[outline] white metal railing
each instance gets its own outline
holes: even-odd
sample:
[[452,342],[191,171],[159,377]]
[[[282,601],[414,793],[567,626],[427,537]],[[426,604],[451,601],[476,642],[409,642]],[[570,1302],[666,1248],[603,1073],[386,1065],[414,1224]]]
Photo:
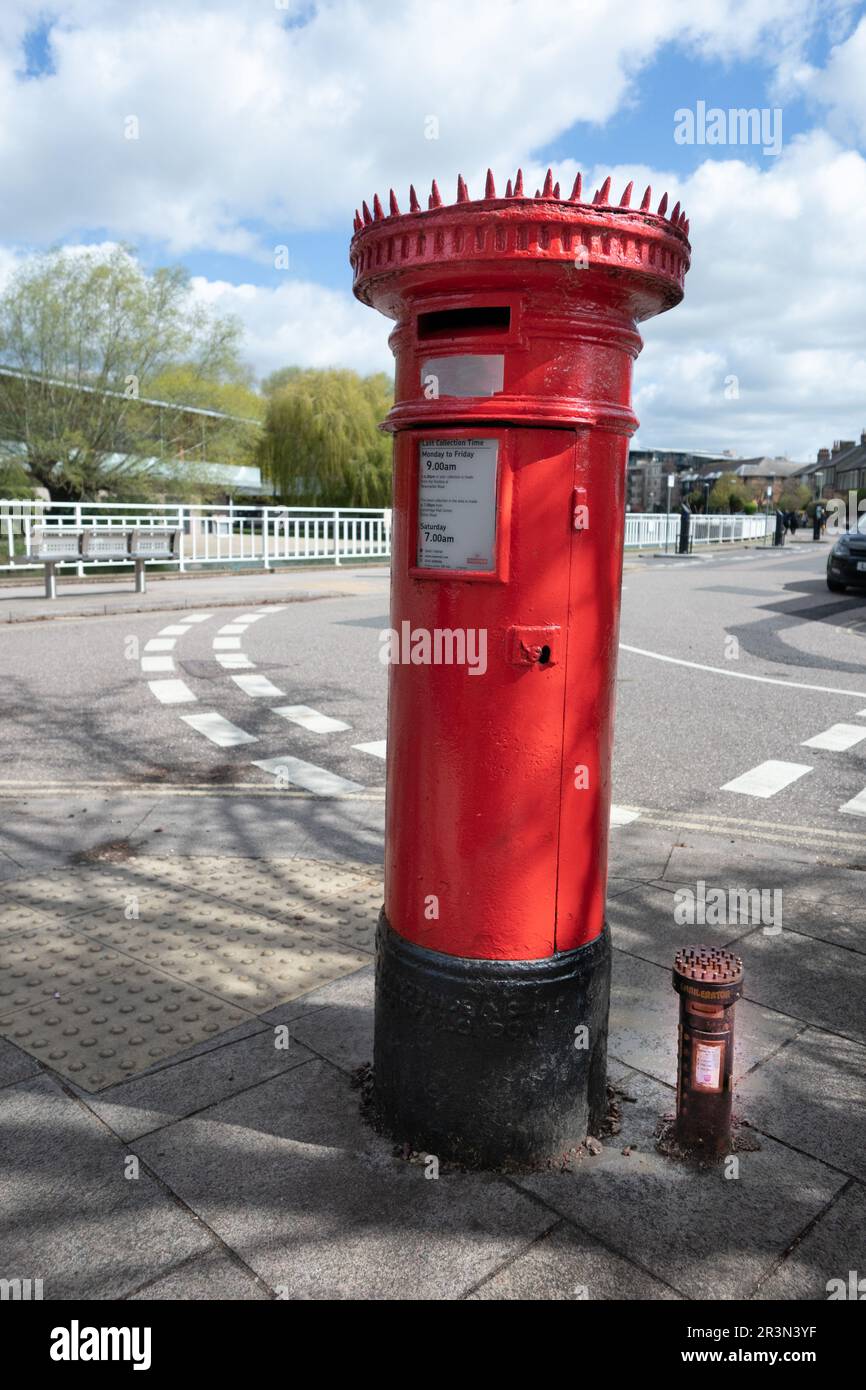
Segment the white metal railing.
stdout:
[[[691,515],[691,540],[694,545],[711,544],[762,538],[773,533],[775,526],[775,514],[771,512],[768,516],[763,512],[752,515],[734,514]],[[680,514],[640,514],[628,513],[625,522],[625,549],[666,548],[670,551],[676,550],[680,531]]]
[[[389,557],[391,546],[391,509],[287,507],[272,505],[73,503],[0,500],[0,571],[12,568],[13,558],[30,554],[33,527],[121,529],[164,527],[182,531],[179,558],[163,563],[176,565],[181,572],[194,565],[246,563],[267,568],[285,563],[321,560],[338,566],[345,561]],[[80,575],[87,569],[125,563],[117,560],[94,561],[72,562]]]

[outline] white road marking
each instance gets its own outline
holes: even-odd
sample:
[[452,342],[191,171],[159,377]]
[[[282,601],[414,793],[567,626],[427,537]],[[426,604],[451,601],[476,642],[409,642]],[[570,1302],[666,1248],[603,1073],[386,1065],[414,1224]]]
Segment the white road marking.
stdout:
[[244,653],[217,653],[215,659],[223,668],[231,670],[248,669],[253,669],[255,664]]
[[203,734],[210,740],[221,747],[230,747],[259,740],[256,737],[247,733],[216,712],[207,712],[200,714],[181,716],[184,721],[197,731]]
[[283,611],[289,605],[269,605],[253,611],[260,617],[266,616],[272,613]]
[[781,686],[791,689],[799,689],[863,699],[866,695],[866,691],[861,691],[802,683],[720,668],[670,656],[622,643],[619,649],[667,663],[729,677]]
[[845,751],[853,747],[862,740],[866,738],[866,726],[841,723],[833,725],[825,731],[803,742],[800,746],[836,751]]
[[144,645],[144,652],[166,652],[174,650],[176,643],[176,639],[159,637],[150,640]]
[[349,724],[322,714],[305,705],[276,706],[272,712],[312,732],[319,733],[327,733],[347,730],[351,728]]
[[185,615],[184,620],[185,623],[196,623],[205,621],[210,619],[214,615],[207,613],[195,613],[193,614]]
[[159,701],[166,704],[176,704],[196,701],[197,697],[182,680],[160,680],[148,682],[150,690]]
[[609,823],[611,828],[616,828],[631,823],[640,817],[641,812],[635,809],[612,805],[610,809],[610,819]]
[[243,623],[234,623],[222,626],[218,631],[219,636],[228,636],[240,634],[246,632],[247,624]]
[[266,615],[260,612],[258,613],[247,613],[240,615],[235,621],[238,623],[243,623],[248,624],[260,621]]
[[721,790],[725,790],[766,799],[770,798],[801,777],[813,770],[811,766],[777,760],[768,760],[722,786]]
[[264,760],[254,760],[254,764],[266,772],[278,775],[282,772],[288,781],[308,791],[321,795],[330,795],[348,792],[359,792],[365,790],[360,784],[356,783],[295,757],[282,755]]
[[[251,675],[237,675],[232,678],[241,690],[250,697],[279,697],[285,694],[267,678],[259,674]],[[863,735],[866,736],[866,728]]]
[[189,631],[190,627],[185,624],[174,624],[161,629],[158,635],[160,637],[177,637],[182,635]]
[[145,656],[141,658],[141,668],[143,673],[161,673],[175,671],[174,660],[170,657]]
[[839,808],[842,813],[866,817],[866,787],[860,793]]
[[212,644],[214,651],[239,650],[241,645],[241,641],[240,637],[235,636],[233,637],[215,637]]
[[363,752],[382,759],[386,758],[386,740],[357,744],[352,746],[355,750]]

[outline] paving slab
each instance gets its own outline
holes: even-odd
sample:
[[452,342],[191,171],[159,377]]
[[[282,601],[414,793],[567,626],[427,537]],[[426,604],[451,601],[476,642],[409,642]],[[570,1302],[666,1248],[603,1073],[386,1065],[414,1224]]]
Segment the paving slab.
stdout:
[[290,1003],[285,1004],[263,1016],[271,1024],[286,1023],[292,1038],[304,1043],[342,1069],[350,1072],[372,1061],[375,966],[371,964],[356,972]]
[[[801,850],[795,850],[788,844],[767,844],[739,838],[704,837],[687,834],[682,837],[683,843],[675,844],[662,877],[693,885],[700,879],[750,888],[765,887],[791,891],[797,886],[808,883],[815,874],[815,850],[805,844]],[[836,872],[829,866],[825,866],[826,872]]]
[[850,1299],[853,1282],[859,1301],[866,1295],[866,1285],[857,1286],[866,1275],[866,1189],[852,1182],[831,1205],[760,1286],[754,1297],[764,1299],[827,1300],[832,1292],[839,1301]]
[[569,1301],[632,1300],[677,1300],[676,1292],[629,1261],[615,1254],[594,1238],[567,1223],[561,1223],[486,1281],[466,1301],[522,1300]]
[[[660,886],[638,885],[618,895],[609,905],[607,914],[614,946],[632,954],[665,966],[672,967],[677,950],[687,944],[705,944],[709,946],[726,946],[753,930],[753,924],[749,922],[715,925],[679,923],[675,915],[678,909],[676,894]],[[697,894],[693,884],[688,891]],[[714,885],[707,884],[707,892]]]
[[126,1177],[128,1150],[89,1112],[62,1092],[53,1079],[43,1076],[0,1091],[0,1128],[3,1134],[3,1202],[0,1211],[0,1243],[4,1277],[42,1278],[45,1299],[116,1299],[195,1254],[211,1247],[211,1238],[198,1221],[178,1205],[142,1167],[137,1179]]
[[[726,1178],[725,1164],[701,1167],[665,1157],[656,1150],[654,1136],[658,1117],[674,1108],[673,1092],[656,1082],[633,1073],[625,1085],[636,1102],[622,1104],[622,1133],[605,1143],[601,1154],[581,1160],[576,1172],[541,1174],[519,1178],[517,1183],[625,1258],[639,1255],[641,1266],[688,1299],[748,1298],[802,1231],[815,1219],[846,1181],[843,1175],[770,1139],[763,1138],[761,1151],[738,1154],[739,1176]],[[628,1155],[621,1150],[636,1145]]]
[[5,1039],[0,1038],[0,1088],[14,1084],[27,1078],[41,1074],[41,1069],[36,1059],[9,1042]]
[[218,1248],[192,1259],[138,1291],[129,1295],[127,1301],[200,1301],[209,1300],[232,1301],[268,1301],[272,1295],[253,1274]]
[[294,1037],[288,1038],[288,1047],[278,1046],[273,1028],[264,1028],[246,1037],[223,1045],[104,1090],[98,1095],[82,1095],[83,1102],[123,1140],[130,1141],[210,1106],[218,1101],[309,1061],[314,1055]]
[[784,1012],[802,1021],[862,1042],[866,1041],[866,1010],[863,1003],[866,984],[866,959],[863,955],[783,928],[779,935],[768,935],[758,930],[738,942],[738,953],[743,956],[745,975],[744,995],[747,999]]
[[824,1031],[809,1028],[737,1083],[737,1105],[761,1131],[850,1174],[866,1179],[866,1046]]
[[427,1179],[424,1165],[392,1157],[390,1145],[363,1125],[349,1080],[324,1061],[314,1061],[136,1143],[136,1150],[241,1259],[283,1297],[294,1299],[456,1299],[555,1223],[552,1214],[502,1178],[455,1173]]
[[[672,1086],[676,1084],[679,999],[671,984],[671,970],[614,950],[609,1042],[609,1053],[613,1061],[642,1071]],[[734,1077],[741,1076],[802,1030],[803,1025],[779,1012],[741,1000],[737,1005],[734,1065]]]

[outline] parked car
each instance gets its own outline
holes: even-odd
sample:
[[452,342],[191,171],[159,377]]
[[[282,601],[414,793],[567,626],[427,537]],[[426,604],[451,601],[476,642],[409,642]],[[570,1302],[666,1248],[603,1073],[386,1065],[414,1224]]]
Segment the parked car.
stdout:
[[848,586],[866,588],[866,515],[860,515],[852,528],[840,535],[834,544],[828,557],[827,568],[827,585],[830,591],[836,593],[843,593]]

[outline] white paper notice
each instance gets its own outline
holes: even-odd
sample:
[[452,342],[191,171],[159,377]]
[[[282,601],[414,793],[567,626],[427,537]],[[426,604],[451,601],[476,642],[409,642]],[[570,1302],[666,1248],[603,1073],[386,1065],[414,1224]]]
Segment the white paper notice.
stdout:
[[495,569],[496,494],[498,439],[483,439],[423,441],[419,449],[419,491],[417,565],[422,568],[491,572]]
[[723,1045],[697,1043],[696,1048],[694,1066],[694,1082],[697,1087],[715,1090],[720,1088],[721,1065],[723,1049]]

